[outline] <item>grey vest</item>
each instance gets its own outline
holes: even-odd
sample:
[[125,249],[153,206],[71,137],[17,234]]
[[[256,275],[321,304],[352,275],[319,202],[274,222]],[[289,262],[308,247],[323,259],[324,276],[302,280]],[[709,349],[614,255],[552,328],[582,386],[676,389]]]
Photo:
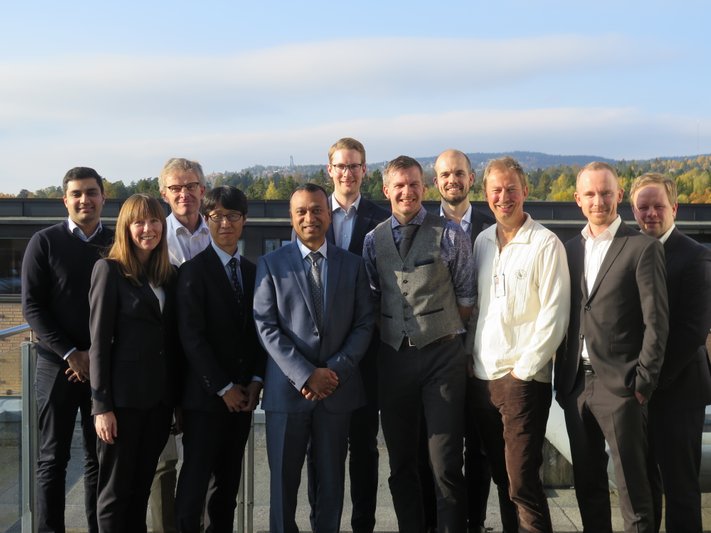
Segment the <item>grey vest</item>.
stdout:
[[381,340],[397,351],[406,337],[420,349],[438,339],[457,332],[462,328],[462,322],[459,314],[449,269],[440,259],[440,247],[445,221],[437,216],[428,213],[413,240],[412,247],[403,261],[393,239],[390,218],[377,226],[374,232],[375,255],[381,291],[381,316],[380,324]]

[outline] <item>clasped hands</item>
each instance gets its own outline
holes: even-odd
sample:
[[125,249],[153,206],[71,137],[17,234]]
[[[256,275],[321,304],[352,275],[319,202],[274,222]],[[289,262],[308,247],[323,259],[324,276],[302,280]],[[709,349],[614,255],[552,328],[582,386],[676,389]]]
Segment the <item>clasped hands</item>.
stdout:
[[337,388],[339,384],[339,379],[337,374],[332,370],[328,368],[316,368],[309,378],[304,386],[301,390],[301,394],[308,400],[313,401],[323,400],[332,394]]
[[258,381],[253,381],[246,386],[236,384],[226,391],[222,398],[226,405],[229,412],[249,412],[254,411],[259,400],[259,395],[262,388],[262,383]]

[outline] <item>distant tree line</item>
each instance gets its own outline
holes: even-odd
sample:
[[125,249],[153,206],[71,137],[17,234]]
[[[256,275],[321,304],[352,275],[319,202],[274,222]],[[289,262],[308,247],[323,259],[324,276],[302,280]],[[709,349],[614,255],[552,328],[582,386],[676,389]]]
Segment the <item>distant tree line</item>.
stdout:
[[[657,159],[645,161],[617,162],[616,166],[624,188],[627,192],[633,179],[646,172],[657,172],[675,179],[678,189],[680,203],[711,203],[711,156],[705,155],[686,159]],[[207,176],[208,187],[231,185],[238,187],[252,200],[278,200],[288,199],[293,189],[300,183],[310,182],[320,184],[330,193],[334,187],[324,167],[309,173],[294,171],[284,175],[279,172],[257,176],[250,171],[213,173]],[[557,165],[544,168],[528,169],[529,200],[552,201],[572,201],[575,188],[575,179],[580,167],[576,165]],[[123,181],[110,182],[104,179],[106,196],[110,198],[125,198],[135,193],[147,193],[155,196],[159,195],[158,178],[144,178],[126,185]],[[377,200],[384,199],[382,191],[382,173],[379,168],[365,175],[361,190],[364,197]],[[62,187],[47,187],[33,192],[23,190],[16,196],[22,198],[62,198]],[[480,175],[470,193],[471,200],[484,200]],[[435,200],[439,198],[437,190],[429,186],[425,193],[425,199]],[[427,185],[432,185],[433,171],[428,167],[425,172]],[[2,194],[7,198],[13,195]]]

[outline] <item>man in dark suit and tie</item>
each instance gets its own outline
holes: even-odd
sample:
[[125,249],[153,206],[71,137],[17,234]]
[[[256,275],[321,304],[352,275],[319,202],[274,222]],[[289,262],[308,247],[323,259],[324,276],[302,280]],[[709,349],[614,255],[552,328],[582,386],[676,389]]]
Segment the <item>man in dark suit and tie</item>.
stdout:
[[38,532],[64,532],[65,480],[77,410],[80,414],[85,453],[84,486],[88,532],[98,532],[96,505],[98,475],[97,440],[91,413],[91,391],[89,381],[89,292],[92,269],[113,241],[114,232],[102,225],[100,218],[105,199],[102,178],[93,168],[75,167],[67,172],[63,179],[64,203],[68,212],[68,219],[35,234],[29,243],[22,262],[22,305],[25,318],[37,337],[37,366],[36,377],[39,455],[37,465],[37,502],[35,513]]
[[665,523],[666,531],[678,533],[697,533],[703,530],[699,479],[705,408],[711,401],[711,374],[706,346],[706,341],[711,324],[711,251],[679,231],[674,224],[678,206],[676,183],[671,179],[654,172],[639,177],[632,183],[630,195],[634,215],[643,233],[659,240],[665,248],[669,310],[669,335],[658,386],[649,404],[650,479],[655,510],[655,523],[657,532],[661,524],[663,488],[666,505]]
[[[348,441],[349,445],[349,468],[352,506],[351,525],[354,533],[372,533],[374,529],[378,482],[378,456],[377,437],[380,425],[377,396],[377,354],[380,341],[378,335],[373,335],[370,345],[359,365],[366,396],[366,404],[352,412]],[[387,211],[361,196],[360,191],[363,178],[367,172],[365,147],[358,140],[346,137],[339,140],[330,147],[328,155],[329,159],[327,170],[334,184],[334,192],[329,198],[332,222],[327,231],[326,238],[328,242],[357,255],[362,255],[364,236],[389,215]],[[309,499],[312,504],[317,490],[312,462],[309,458]]]
[[366,403],[358,365],[369,345],[373,327],[372,309],[365,271],[360,258],[327,242],[326,235],[331,219],[326,192],[318,185],[306,184],[296,188],[290,200],[290,216],[297,240],[261,258],[258,263],[254,313],[259,335],[268,355],[262,406],[266,413],[267,451],[270,469],[270,531],[274,533],[293,533],[298,531],[295,515],[301,472],[308,445],[317,478],[312,524],[315,532],[338,532],[340,527],[343,500],[348,431],[352,412]]
[[[480,232],[495,223],[493,217],[475,208],[468,200],[470,190],[476,178],[468,156],[459,150],[447,149],[440,154],[434,164],[435,176],[433,182],[441,197],[440,216],[459,223],[470,238],[473,245]],[[467,416],[465,422],[465,482],[467,486],[467,512],[468,532],[479,533],[485,531],[485,524],[487,505],[491,481],[491,471],[485,455],[482,450],[479,432],[470,408],[472,404],[469,400],[472,394],[473,374],[469,368],[467,384]],[[510,499],[499,498],[503,513],[508,508],[513,515],[516,511]],[[429,462],[425,461],[424,466],[429,470]],[[428,513],[434,516],[434,508]],[[427,490],[423,481],[423,492]],[[433,494],[434,489],[428,489]]]
[[571,314],[567,338],[559,349],[555,363],[555,386],[558,400],[564,410],[571,447],[576,494],[586,532],[612,533],[605,439],[609,444],[615,471],[621,510],[626,532],[646,533],[654,531],[653,506],[647,471],[647,403],[656,387],[663,361],[669,325],[663,246],[660,242],[628,227],[617,214],[617,206],[624,196],[615,169],[606,163],[594,162],[584,166],[577,177],[575,199],[588,221],[581,234],[566,243],[571,283]]
[[177,487],[176,506],[178,531],[189,533],[199,531],[208,485],[212,475],[214,480],[207,503],[207,531],[232,532],[243,454],[250,430],[252,413],[258,403],[266,359],[266,355],[258,340],[252,312],[256,266],[239,254],[238,245],[246,220],[248,204],[245,195],[238,189],[227,186],[213,189],[205,195],[202,211],[212,239],[208,248],[181,266],[178,283],[178,312],[180,335],[187,360],[183,398],[183,438],[184,458]]

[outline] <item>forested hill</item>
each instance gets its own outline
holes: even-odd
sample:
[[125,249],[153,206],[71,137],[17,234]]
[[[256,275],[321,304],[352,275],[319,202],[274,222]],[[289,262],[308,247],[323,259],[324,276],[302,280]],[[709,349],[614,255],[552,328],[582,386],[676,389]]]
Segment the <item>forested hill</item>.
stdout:
[[[634,161],[618,161],[597,156],[575,155],[553,155],[536,152],[515,151],[508,153],[467,153],[478,176],[471,193],[472,199],[482,199],[480,178],[487,161],[509,154],[517,159],[527,171],[530,185],[529,198],[533,200],[568,201],[573,199],[575,177],[581,166],[591,161],[605,161],[616,167],[626,190],[633,179],[644,172],[658,172],[674,178],[679,190],[679,201],[683,203],[711,203],[711,155],[668,157]],[[321,184],[330,191],[332,184],[323,164],[287,166],[255,166],[238,171],[228,171],[209,174],[207,178],[209,186],[234,185],[245,191],[249,199],[286,199],[297,184],[309,181]],[[158,195],[158,181],[156,177],[133,180],[105,181],[106,195],[111,198],[124,198],[138,191]],[[364,179],[362,190],[364,197],[382,200],[382,170],[386,162],[368,162],[368,174]],[[22,190],[17,197],[62,197],[61,187],[51,186],[34,192]],[[434,174],[433,167],[436,156],[416,157],[424,167],[428,184]],[[438,193],[432,186],[426,191],[426,199],[438,199]],[[6,197],[13,195],[0,194]]]

